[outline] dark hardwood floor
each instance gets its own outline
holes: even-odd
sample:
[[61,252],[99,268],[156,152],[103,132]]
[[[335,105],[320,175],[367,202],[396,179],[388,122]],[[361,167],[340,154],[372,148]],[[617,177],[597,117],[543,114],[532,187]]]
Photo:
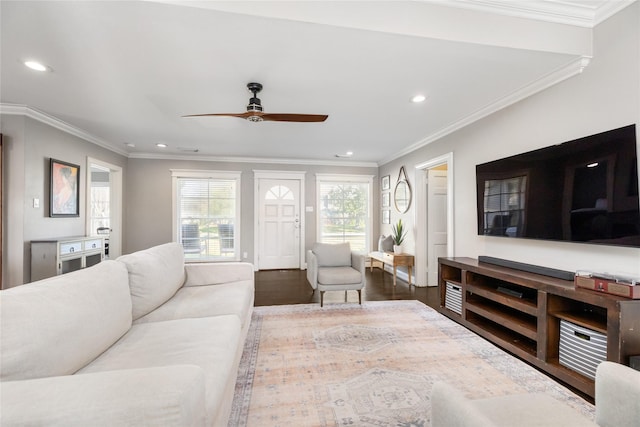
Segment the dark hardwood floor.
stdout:
[[[255,306],[261,306],[291,304],[319,303],[319,292],[314,293],[306,278],[306,271],[300,270],[263,270],[255,273]],[[393,275],[378,268],[374,268],[372,273],[367,267],[366,276],[366,285],[362,292],[362,301],[405,300],[418,300],[432,307],[438,305],[437,287],[421,287],[409,286],[407,282],[398,279],[396,287],[393,286]],[[324,305],[344,303],[345,299],[344,291],[325,292]],[[358,296],[356,291],[348,291],[347,296],[347,302],[358,302]]]

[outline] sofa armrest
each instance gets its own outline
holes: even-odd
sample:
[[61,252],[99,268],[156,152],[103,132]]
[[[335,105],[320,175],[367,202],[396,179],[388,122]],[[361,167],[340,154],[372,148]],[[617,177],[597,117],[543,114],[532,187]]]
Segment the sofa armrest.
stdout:
[[596,415],[596,423],[602,427],[625,427],[638,426],[640,419],[640,371],[635,370],[630,367],[612,362],[606,361],[599,364],[596,372],[595,389]]
[[363,277],[364,276],[365,270],[365,255],[362,254],[357,252],[352,252],[351,255],[351,266],[355,269],[362,273]]
[[224,262],[220,263],[199,263],[185,264],[186,280],[183,286],[201,286],[212,285],[242,281],[254,280],[254,272],[252,264],[244,262]]
[[312,250],[308,250],[306,259],[307,263],[307,279],[313,289],[317,289],[317,285],[318,265],[317,258]]
[[202,368],[191,365],[172,366],[102,372],[26,380],[0,382],[1,404],[0,409],[2,427],[33,425],[62,426],[114,426],[121,425],[170,426],[203,426],[207,423],[205,405],[205,380]]

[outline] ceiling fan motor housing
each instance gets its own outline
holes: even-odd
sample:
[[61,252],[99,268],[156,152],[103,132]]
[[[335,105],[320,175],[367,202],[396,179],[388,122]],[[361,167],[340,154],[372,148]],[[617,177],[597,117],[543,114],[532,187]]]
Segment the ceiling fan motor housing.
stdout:
[[[263,112],[263,108],[261,104],[261,100],[257,97],[257,93],[262,90],[262,85],[259,83],[249,83],[247,86],[248,90],[253,93],[253,97],[251,97],[247,106],[247,112]],[[252,115],[247,117],[247,120],[254,122],[260,122],[264,119],[259,115]]]
[[261,104],[261,100],[260,99],[256,97],[252,97],[249,102],[249,105],[247,105],[247,111],[252,112],[258,111],[261,112],[263,111],[263,108]]
[[[263,108],[260,99],[256,97],[252,97],[248,106],[247,104],[247,112],[252,113],[263,113]],[[262,115],[255,114],[247,116],[247,120],[253,122],[259,122],[263,121]]]

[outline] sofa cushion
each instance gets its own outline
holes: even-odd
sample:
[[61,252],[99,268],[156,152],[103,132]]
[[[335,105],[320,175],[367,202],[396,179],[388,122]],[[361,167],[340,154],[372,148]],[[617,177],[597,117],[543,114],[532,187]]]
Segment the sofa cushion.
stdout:
[[[167,302],[148,314],[135,321],[136,324],[141,323],[188,318],[224,315],[232,314],[238,316],[241,322],[249,322],[248,312],[252,309],[254,300],[254,285],[253,280],[214,285],[202,286],[183,287]],[[242,324],[243,329],[247,326]]]
[[443,382],[437,382],[433,387],[431,398],[432,408],[432,427],[511,427],[515,425],[522,427],[558,426],[567,427],[598,427],[592,421],[586,418],[578,411],[546,394],[538,393],[512,395],[473,400],[467,399],[461,392],[450,385]]
[[129,332],[103,354],[77,374],[115,370],[190,364],[198,366],[204,370],[207,417],[207,425],[215,425],[219,408],[225,404],[225,399],[232,398],[235,385],[241,336],[240,321],[235,315],[174,320],[133,325]]
[[315,243],[313,247],[313,253],[316,255],[318,267],[322,267],[351,266],[351,254],[350,245],[347,241],[346,243],[335,244],[319,243]]
[[81,375],[69,375],[28,380],[0,382],[2,396],[0,409],[2,426],[106,427],[123,426],[168,427],[205,427],[205,394],[204,371],[195,365],[177,365],[162,367],[110,371]]
[[325,285],[332,285],[357,284],[362,282],[362,274],[358,271],[351,267],[336,267],[326,268],[320,267],[318,270],[318,283]]
[[0,351],[2,355],[0,363],[0,379],[4,381],[46,377],[72,374],[86,365],[112,345],[130,329],[132,320],[127,271],[123,264],[112,261],[104,261],[92,267],[2,291],[0,299]]
[[135,320],[147,314],[169,300],[182,285],[185,279],[184,264],[184,254],[182,246],[178,243],[167,243],[120,257],[116,260],[125,264],[129,274],[129,281],[132,303],[132,315]]
[[254,281],[254,273],[253,264],[245,262],[220,262],[216,263],[192,263],[184,265],[186,276],[184,286],[205,286],[217,284],[246,281]]

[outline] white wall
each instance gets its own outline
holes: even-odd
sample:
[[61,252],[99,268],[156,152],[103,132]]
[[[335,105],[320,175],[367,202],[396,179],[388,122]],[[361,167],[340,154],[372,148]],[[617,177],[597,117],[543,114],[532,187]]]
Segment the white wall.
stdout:
[[[477,164],[551,145],[635,123],[640,126],[640,6],[637,2],[599,25],[594,31],[594,58],[583,73],[492,115],[381,167],[378,175],[391,175],[393,187],[400,166],[404,165],[407,172],[415,174],[415,165],[450,152],[454,152],[455,234],[455,255],[474,257],[485,255],[566,270],[589,269],[593,271],[622,272],[640,275],[640,249],[608,246],[477,236],[475,170]],[[410,212],[402,216],[414,228],[415,202]],[[392,224],[401,216],[392,207]],[[380,233],[389,234],[388,226],[381,226]],[[408,241],[408,250],[413,249],[413,241]],[[410,181],[414,185],[416,176],[410,176]]]

